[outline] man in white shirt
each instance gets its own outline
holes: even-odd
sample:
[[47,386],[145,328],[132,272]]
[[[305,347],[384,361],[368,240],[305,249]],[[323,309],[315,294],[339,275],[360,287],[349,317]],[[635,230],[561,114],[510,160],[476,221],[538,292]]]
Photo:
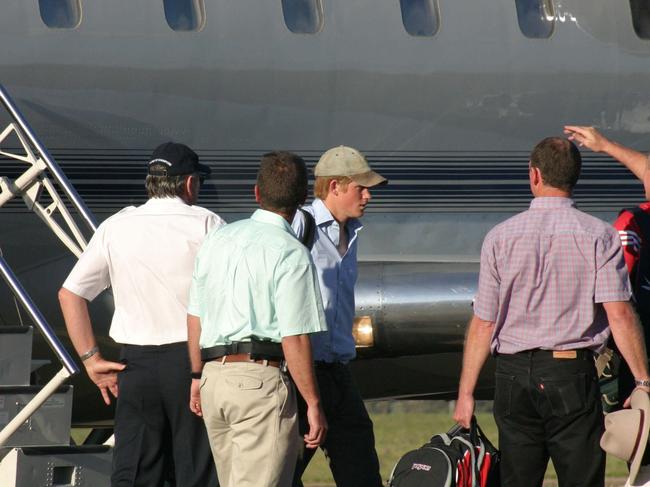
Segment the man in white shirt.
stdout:
[[[161,485],[173,470],[179,486],[213,486],[218,484],[205,429],[201,419],[192,414],[187,405],[191,381],[187,342],[186,311],[194,259],[207,231],[225,223],[218,215],[195,205],[202,181],[211,170],[198,162],[198,156],[187,146],[170,142],[157,147],[150,161],[145,185],[150,200],[138,207],[127,207],[101,224],[59,292],[59,299],[70,338],[91,379],[100,390],[105,402],[109,404],[111,394],[117,398],[112,480],[112,487]],[[88,311],[88,303],[108,286],[112,286],[115,308],[109,334],[122,348],[120,363],[105,360],[98,349]]]

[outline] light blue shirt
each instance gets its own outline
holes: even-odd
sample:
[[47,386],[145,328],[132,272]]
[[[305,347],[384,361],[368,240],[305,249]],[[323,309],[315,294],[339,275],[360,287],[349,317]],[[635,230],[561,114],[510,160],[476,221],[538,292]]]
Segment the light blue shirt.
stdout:
[[291,227],[280,215],[264,210],[257,210],[251,218],[230,224],[208,234],[197,256],[191,285],[188,312],[201,318],[200,348],[205,348],[250,340],[252,336],[280,343],[282,337],[323,331],[327,329],[315,269],[307,249],[296,239]]
[[[356,219],[347,220],[348,248],[342,258],[337,249],[339,241],[340,227],[321,199],[315,199],[312,205],[303,208],[314,216],[316,227],[313,246],[311,252],[317,271],[328,330],[311,336],[312,347],[315,360],[329,362],[347,362],[355,358],[356,350],[352,330],[355,313],[354,289],[358,275],[357,262],[357,236],[363,225]],[[295,233],[300,239],[304,230],[304,215],[298,211],[292,225]]]

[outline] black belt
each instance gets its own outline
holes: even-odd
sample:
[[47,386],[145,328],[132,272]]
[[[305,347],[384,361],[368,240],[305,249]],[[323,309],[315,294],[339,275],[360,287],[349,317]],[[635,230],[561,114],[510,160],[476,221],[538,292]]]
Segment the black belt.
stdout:
[[315,361],[314,363],[316,368],[323,369],[327,369],[327,370],[341,367],[345,367],[346,364],[339,362],[337,362]]
[[160,345],[144,345],[126,344],[122,344],[122,348],[125,350],[144,351],[159,351],[161,352],[166,351],[183,349],[187,349],[187,340],[182,342],[178,342],[168,343]]
[[499,357],[506,357],[510,355],[527,356],[532,358],[537,357],[552,358],[560,360],[565,359],[592,360],[596,354],[592,350],[583,348],[584,349],[560,350],[556,350],[534,349],[517,352],[513,354],[495,354]]
[[242,354],[250,354],[251,360],[283,360],[284,357],[281,343],[272,342],[267,340],[258,340],[254,339],[249,342],[235,342],[225,345],[219,345],[201,349],[201,357],[202,361],[210,361],[223,356]]

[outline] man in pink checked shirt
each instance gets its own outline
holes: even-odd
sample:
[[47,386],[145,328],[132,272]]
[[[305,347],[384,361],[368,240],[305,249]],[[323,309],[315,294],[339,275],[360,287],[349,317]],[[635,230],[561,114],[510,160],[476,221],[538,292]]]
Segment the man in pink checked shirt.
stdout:
[[604,222],[577,210],[571,196],[580,174],[581,156],[575,145],[566,139],[551,137],[543,140],[532,150],[529,166],[529,183],[534,198],[529,209],[498,225],[487,234],[482,247],[478,294],[474,306],[474,315],[468,326],[458,400],[453,419],[467,428],[474,410],[473,392],[481,369],[491,352],[496,358],[496,383],[494,409],[502,455],[501,473],[503,486],[541,486],[549,458],[553,461],[560,485],[603,486],[604,480],[605,456],[598,444],[603,430],[603,419],[593,354],[602,351],[611,334],[633,373],[639,387],[650,392],[650,379],[642,331],[629,301],[631,292],[617,230]]

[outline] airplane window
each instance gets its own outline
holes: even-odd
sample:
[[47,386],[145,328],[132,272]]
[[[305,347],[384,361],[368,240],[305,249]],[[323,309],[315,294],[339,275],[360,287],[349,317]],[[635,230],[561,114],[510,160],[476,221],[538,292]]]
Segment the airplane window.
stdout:
[[78,26],[81,20],[81,7],[80,0],[39,0],[39,9],[41,17],[46,26],[51,28],[72,29]]
[[292,33],[313,34],[319,32],[323,25],[321,0],[282,0],[282,10],[286,26]]
[[437,5],[434,6],[433,0],[400,0],[400,4],[403,24],[407,32],[413,36],[432,36],[437,32],[439,24],[438,18]]
[[203,0],[163,0],[166,20],[171,29],[175,31],[198,31],[204,26],[204,7]]
[[515,0],[518,20],[519,25],[522,32],[526,37],[533,38],[549,38],[553,32],[555,19],[552,0]]
[[650,39],[650,3],[646,0],[630,0],[631,11],[634,30],[639,37],[643,39]]

